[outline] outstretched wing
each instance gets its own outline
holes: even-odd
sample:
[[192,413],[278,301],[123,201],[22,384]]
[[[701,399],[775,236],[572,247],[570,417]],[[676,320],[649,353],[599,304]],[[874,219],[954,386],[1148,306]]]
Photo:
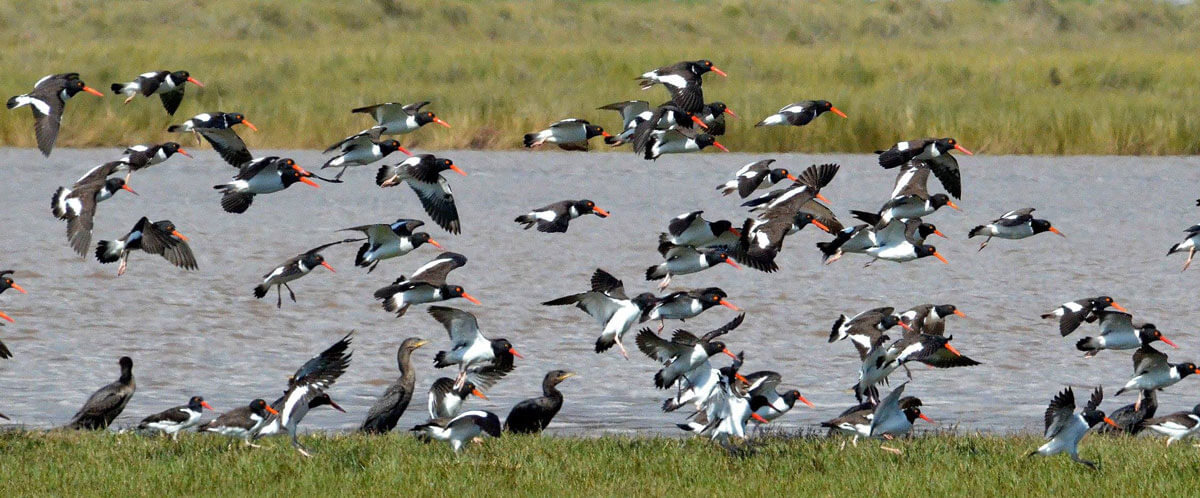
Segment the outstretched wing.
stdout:
[[922,162],[929,167],[942,184],[946,191],[955,198],[961,198],[961,177],[959,167],[956,158],[950,154],[944,154],[928,160]]
[[1045,437],[1049,439],[1053,438],[1067,425],[1074,415],[1075,407],[1075,402],[1073,390],[1069,387],[1056,395],[1051,401],[1044,415],[1045,427]]
[[234,167],[239,167],[252,160],[252,155],[239,135],[232,128],[196,128],[197,132],[206,139],[219,154],[221,158]]
[[194,256],[187,242],[171,233],[166,232],[155,223],[145,223],[142,230],[142,247],[146,252],[159,255],[166,259],[174,265],[189,270],[196,270],[198,266]]
[[446,278],[449,272],[466,264],[468,259],[461,254],[450,252],[443,252],[433,260],[420,267],[411,277],[410,281],[422,282],[440,286],[445,284]]
[[479,331],[476,317],[471,313],[456,308],[440,306],[431,306],[427,312],[445,328],[452,343],[456,347],[478,341],[487,341]]
[[729,322],[722,326],[703,335],[699,340],[703,342],[708,342],[722,335],[724,335],[735,329],[741,325],[744,319],[745,313],[739,313],[739,315]]

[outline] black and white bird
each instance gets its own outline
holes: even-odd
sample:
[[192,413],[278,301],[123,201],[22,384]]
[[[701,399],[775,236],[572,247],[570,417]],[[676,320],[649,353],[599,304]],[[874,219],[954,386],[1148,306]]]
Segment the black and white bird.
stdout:
[[122,276],[126,269],[129,255],[132,251],[139,250],[161,256],[175,266],[187,270],[197,270],[198,265],[188,243],[188,238],[179,232],[170,220],[163,220],[152,222],[146,217],[142,217],[127,234],[116,240],[101,240],[97,245],[95,255],[98,261],[103,264],[119,262],[117,275]]
[[182,70],[178,71],[154,71],[141,74],[132,81],[125,83],[112,83],[111,88],[115,94],[124,94],[126,98],[123,104],[127,104],[139,94],[148,97],[156,94],[160,96],[163,106],[169,115],[174,115],[183,99],[185,90],[185,84],[189,82],[199,87],[205,87],[202,83],[191,76],[188,71]]
[[703,127],[707,133],[713,136],[723,136],[726,132],[726,116],[737,118],[736,113],[723,102],[717,101],[706,104],[701,112],[696,115],[700,120],[699,124],[703,124]]
[[729,220],[708,221],[703,216],[703,210],[679,214],[668,223],[667,231],[660,233],[658,251],[661,255],[665,256],[673,249],[683,246],[699,249],[705,248],[722,249],[734,249],[737,245],[741,233]]
[[501,437],[501,426],[498,416],[490,412],[478,410],[465,412],[453,418],[436,418],[414,427],[410,431],[430,439],[448,442],[456,453],[460,451],[465,444],[484,434],[494,437]]
[[771,168],[776,159],[766,159],[747,164],[734,173],[736,178],[716,187],[717,191],[722,191],[722,195],[728,195],[735,192],[743,199],[747,197],[756,190],[763,189],[776,184],[786,179],[794,182],[799,181],[797,177],[789,172],[788,168]]
[[922,222],[918,219],[903,219],[897,218],[891,220],[875,231],[874,239],[875,245],[863,251],[877,260],[884,260],[902,263],[930,256],[934,256],[945,264],[949,264],[945,257],[938,253],[935,246],[922,243],[925,236],[921,234]]
[[[56,218],[67,221],[67,236],[72,249],[81,256],[85,255],[90,245],[95,215],[98,203],[111,198],[117,191],[124,190],[136,195],[138,194],[121,178],[108,178],[104,171],[90,172],[69,188],[59,187],[52,196],[51,211]],[[99,168],[105,168],[102,164]]]
[[[435,380],[428,391],[427,408],[430,419],[445,418],[453,418],[462,412],[463,405],[468,397],[473,395],[481,399],[487,400],[486,395],[473,383],[469,381],[458,388],[454,388],[455,380],[447,377],[442,377]],[[502,373],[494,371],[476,373],[475,378],[485,374],[491,374],[485,379],[489,382],[498,381],[506,372]]]
[[102,97],[102,93],[86,85],[79,77],[79,73],[63,73],[45,76],[36,82],[32,91],[28,93],[11,97],[6,105],[9,110],[25,106],[30,106],[35,120],[34,127],[38,149],[48,158],[56,142],[66,101],[81,91]]
[[622,119],[622,131],[616,135],[604,138],[605,143],[614,146],[618,146],[631,141],[638,125],[649,120],[653,113],[648,102],[641,100],[633,100],[613,103],[597,108],[599,110],[612,110],[618,112]]
[[148,145],[134,145],[127,148],[123,151],[123,156],[114,171],[122,169],[128,171],[124,180],[128,181],[132,173],[163,162],[176,154],[191,158],[192,156],[177,142],[169,141],[158,144]]
[[398,318],[403,316],[411,305],[443,301],[460,297],[477,304],[482,303],[466,292],[462,286],[447,284],[446,279],[449,273],[455,269],[464,266],[467,262],[467,258],[461,254],[444,251],[433,260],[420,267],[408,278],[401,276],[391,284],[375,291],[373,296],[382,302],[382,307],[387,311],[396,313]]
[[1180,411],[1161,417],[1147,419],[1143,423],[1144,427],[1163,435],[1167,436],[1167,446],[1186,437],[1200,434],[1200,404],[1198,404],[1190,411]]
[[798,401],[812,408],[816,406],[802,395],[798,390],[794,389],[781,393],[776,390],[782,381],[782,377],[778,372],[770,371],[758,371],[745,376],[749,385],[748,389],[750,408],[756,414],[768,421],[773,421],[790,411]]
[[[914,396],[900,397],[907,383],[900,385],[880,402],[860,405],[844,413],[838,417],[821,423],[821,427],[829,427],[832,433],[841,433],[854,436],[852,441],[856,445],[858,437],[892,439],[899,436],[904,436],[910,433],[914,423],[918,418],[933,424],[933,420],[921,412],[922,401]],[[884,449],[898,454],[899,450],[881,446]]]
[[1097,387],[1081,413],[1075,414],[1076,403],[1073,391],[1069,386],[1052,399],[1045,413],[1045,436],[1049,441],[1026,456],[1030,457],[1036,455],[1050,456],[1065,452],[1069,454],[1072,460],[1094,469],[1098,468],[1094,462],[1081,459],[1078,454],[1078,445],[1091,427],[1101,422],[1116,426],[1114,422],[1098,409],[1103,399],[1102,387]]
[[203,432],[213,432],[224,436],[241,439],[247,447],[260,447],[251,441],[262,428],[266,426],[270,416],[278,416],[279,412],[270,406],[262,399],[255,399],[246,406],[239,407],[222,414],[215,419],[199,426],[198,431]]
[[637,324],[646,320],[650,309],[658,301],[653,294],[643,293],[632,298],[627,297],[623,286],[623,282],[602,269],[598,269],[592,274],[590,291],[562,297],[542,303],[547,306],[574,305],[596,320],[604,328],[595,344],[595,353],[601,353],[616,345],[624,358],[629,357],[623,342],[624,336]]
[[711,71],[725,77],[726,73],[718,68],[710,60],[699,60],[695,61],[684,61],[645,72],[637,80],[644,91],[657,84],[661,84],[668,89],[673,103],[687,112],[694,114],[701,112],[705,103],[702,90],[702,75]]
[[1113,298],[1108,296],[1100,296],[1095,298],[1087,298],[1065,303],[1048,312],[1041,315],[1041,319],[1053,319],[1058,321],[1061,335],[1065,337],[1074,331],[1084,322],[1091,323],[1096,321],[1100,317],[1099,313],[1110,306],[1119,311],[1128,313],[1127,309],[1115,302]]
[[146,417],[138,425],[138,430],[155,431],[170,436],[173,440],[177,439],[179,433],[198,426],[204,409],[214,410],[201,396],[192,396],[186,405],[177,406]]
[[713,146],[725,152],[730,152],[727,148],[716,140],[715,136],[705,133],[697,133],[687,128],[676,127],[666,130],[659,130],[648,133],[643,141],[635,141],[634,145],[636,153],[640,154],[645,160],[655,160],[663,154],[687,153],[698,152],[709,146]]
[[519,434],[534,434],[542,432],[549,424],[562,407],[564,398],[562,393],[557,389],[557,385],[568,378],[575,376],[574,372],[563,370],[554,370],[547,373],[543,379],[542,386],[543,395],[535,398],[526,399],[516,404],[509,412],[504,423],[504,431]]
[[[437,352],[434,359],[435,369],[458,364],[459,370],[453,389],[461,389],[468,380],[477,386],[490,385],[514,368],[514,357],[523,358],[506,338],[488,339],[480,333],[477,320],[473,314],[454,308],[433,305],[429,310],[430,315],[446,329],[451,343],[451,349]],[[483,376],[474,375],[482,372]]]
[[675,292],[657,299],[647,314],[647,320],[660,320],[659,332],[663,327],[663,321],[670,319],[685,320],[693,318],[708,309],[718,305],[724,306],[734,311],[742,310],[727,300],[728,294],[719,287],[709,287]]
[[523,225],[526,230],[536,225],[539,232],[562,233],[567,231],[571,220],[587,214],[593,214],[604,219],[609,216],[609,212],[596,206],[593,201],[586,199],[580,200],[564,200],[533,210],[526,214],[516,217],[515,222]]
[[302,455],[306,457],[311,455],[298,439],[297,426],[315,404],[313,401],[320,397],[327,404],[340,411],[345,411],[328,397],[327,391],[345,371],[348,367],[353,353],[348,351],[352,339],[351,332],[316,356],[305,362],[288,380],[288,388],[278,406],[278,424],[290,437],[292,446]]
[[[878,227],[873,223],[867,223],[845,228],[835,233],[835,239],[827,242],[818,242],[817,247],[822,251],[824,264],[831,264],[839,259],[846,253],[867,254],[870,249],[878,247],[882,239],[878,236],[882,230],[888,228],[888,224]],[[890,228],[898,230],[902,225],[906,238],[916,245],[923,245],[926,239],[931,235],[947,238],[935,225],[925,222],[919,218],[914,218],[903,220],[893,220],[890,224],[897,223],[901,224]],[[870,215],[874,219],[878,219],[877,215],[854,210],[855,216]]]
[[310,179],[314,175],[295,163],[293,159],[273,156],[252,159],[242,165],[232,181],[212,187],[222,193],[221,206],[226,212],[238,214],[243,213],[250,207],[256,195],[279,192],[298,182],[317,188],[320,186]]
[[965,318],[965,314],[954,305],[950,304],[935,305],[931,304],[922,304],[898,314],[899,318],[910,327],[912,331],[916,333],[936,335],[945,335],[945,324],[948,317],[953,315]]
[[918,162],[912,162],[905,166],[898,175],[894,188],[889,199],[878,211],[878,215],[881,221],[885,223],[893,219],[903,219],[920,218],[933,213],[942,207],[948,206],[956,210],[960,209],[947,195],[941,193],[930,195],[927,185],[930,172],[930,168]]
[[954,138],[943,138],[939,139],[927,138],[928,139],[912,140],[898,143],[886,150],[876,152],[879,156],[879,164],[886,169],[894,168],[914,161],[921,167],[929,168],[936,175],[948,192],[956,198],[961,198],[961,176],[957,162],[953,155],[946,153],[951,150],[957,150],[971,156],[973,153],[959,145]]
[[376,184],[381,187],[390,187],[406,182],[419,198],[423,208],[435,223],[450,233],[459,234],[461,230],[461,224],[451,188],[441,172],[451,170],[467,177],[467,173],[454,164],[450,159],[436,157],[430,154],[421,154],[409,158],[394,166],[386,165],[379,168],[376,178]]
[[938,368],[948,368],[974,366],[980,363],[965,357],[949,343],[954,337],[917,333],[902,320],[896,323],[906,330],[898,340],[893,341],[886,335],[874,335],[870,337],[871,347],[865,350],[859,347],[860,361],[859,378],[854,390],[859,399],[877,397],[877,385],[887,383],[890,374],[910,362],[918,362]]
[[870,349],[875,339],[880,335],[893,327],[902,324],[901,316],[894,313],[894,307],[878,307],[861,312],[853,316],[841,314],[832,326],[828,342],[832,343],[849,338],[859,350]]
[[[779,267],[775,260],[782,249],[784,238],[799,232],[808,225],[812,225],[826,232],[831,232],[830,227],[817,220],[811,212],[798,211],[790,219],[782,217],[769,218],[765,220],[747,220],[742,231],[743,235],[734,253],[734,259],[747,266],[767,273],[777,271]],[[766,215],[774,215],[779,214],[770,212]]]
[[381,134],[385,135],[408,134],[430,123],[435,123],[450,129],[450,124],[436,116],[433,112],[420,110],[431,102],[421,101],[416,103],[406,104],[390,102],[351,109],[351,113],[361,113],[370,115],[376,120],[377,124],[376,128],[382,128]]
[[687,373],[707,362],[708,358],[718,353],[723,353],[733,358],[738,358],[728,350],[724,342],[714,340],[740,326],[744,319],[744,313],[742,313],[721,327],[706,333],[698,337],[688,331],[680,329],[676,330],[670,340],[663,339],[648,328],[641,329],[636,338],[637,347],[649,357],[665,366],[654,375],[655,386],[661,389],[669,388]]
[[411,402],[415,388],[416,375],[411,358],[412,353],[417,349],[429,343],[429,341],[416,337],[409,337],[402,342],[397,351],[397,360],[400,372],[400,376],[390,385],[369,410],[366,418],[360,427],[358,431],[374,434],[383,434],[392,430]]
[[742,269],[729,255],[729,251],[722,249],[696,249],[689,246],[674,246],[664,256],[665,262],[648,267],[645,273],[647,281],[660,280],[659,289],[664,289],[669,286],[673,276],[696,273],[723,263],[727,264],[737,269]]
[[69,429],[82,430],[103,430],[110,426],[113,421],[124,409],[136,391],[136,384],[132,373],[133,361],[129,356],[119,358],[120,374],[118,380],[103,387],[93,393],[65,427]]
[[1085,337],[1079,340],[1076,345],[1077,349],[1086,353],[1085,357],[1093,357],[1102,350],[1123,350],[1136,349],[1156,341],[1161,341],[1175,348],[1179,347],[1167,338],[1151,323],[1143,323],[1133,324],[1132,315],[1122,312],[1107,310],[1096,311],[1099,318],[1100,335],[1093,337]]
[[760,423],[770,422],[751,409],[750,396],[747,390],[747,379],[737,372],[743,364],[744,354],[739,352],[730,366],[717,369],[716,375],[718,379],[715,386],[707,397],[703,399],[697,412],[690,417],[687,423],[676,425],[682,429],[701,435],[707,435],[712,440],[727,444],[730,438],[746,438],[746,423],[752,419]]
[[306,275],[318,266],[322,266],[332,272],[336,272],[320,252],[327,248],[338,244],[361,241],[363,239],[346,239],[329,243],[316,247],[289,259],[266,274],[262,278],[262,282],[253,289],[256,299],[264,298],[272,285],[277,289],[277,308],[281,308],[282,299],[281,294],[281,287],[288,288],[291,301],[296,302],[294,291],[290,288],[289,283]]
[[[0,272],[0,293],[2,293],[11,287],[24,294],[28,294],[26,290],[14,281],[11,275],[15,270],[4,270]],[[7,359],[12,357],[11,351],[0,341],[0,359]],[[0,319],[12,322],[16,322],[13,318],[0,310]]]
[[1130,390],[1140,390],[1163,389],[1179,382],[1183,379],[1193,374],[1200,374],[1200,368],[1195,363],[1189,362],[1175,364],[1169,363],[1167,355],[1148,345],[1142,345],[1133,353],[1134,375],[1116,394],[1118,396]]
[[344,229],[340,231],[357,231],[363,233],[368,237],[356,254],[355,265],[359,267],[368,267],[368,273],[372,272],[382,260],[393,258],[405,255],[427,243],[439,249],[444,249],[441,244],[437,242],[426,232],[414,232],[418,227],[423,226],[424,222],[413,219],[401,218],[390,224],[374,224],[357,226]]
[[831,112],[843,118],[847,118],[846,114],[835,107],[828,100],[806,100],[788,104],[775,113],[766,117],[755,125],[756,127],[767,126],[803,126],[808,124],[817,117],[826,112]]
[[607,139],[612,137],[601,127],[582,119],[570,118],[552,123],[549,127],[541,131],[524,134],[523,146],[527,148],[538,147],[546,143],[558,145],[561,149],[571,151],[589,151],[589,139],[597,136],[601,136]]
[[985,225],[976,226],[969,231],[968,238],[972,238],[976,236],[986,236],[987,238],[979,247],[980,251],[984,249],[993,237],[1008,239],[1023,239],[1041,233],[1049,231],[1064,237],[1066,236],[1046,220],[1033,218],[1032,213],[1036,208],[1022,208],[1005,213],[1000,217]]
[[1181,242],[1173,245],[1168,251],[1168,256],[1177,252],[1188,251],[1188,256],[1181,271],[1185,271],[1190,265],[1197,250],[1198,244],[1200,244],[1200,224],[1189,227],[1185,232],[1188,236]]
[[403,147],[395,140],[378,140],[384,128],[376,127],[346,138],[331,146],[324,151],[325,154],[339,149],[338,154],[327,161],[322,165],[321,169],[338,167],[342,168],[334,178],[334,180],[339,180],[349,167],[367,165],[383,159],[394,152],[399,151],[408,156],[414,155]]
[[253,130],[258,131],[257,127],[246,119],[242,113],[213,112],[198,114],[180,124],[168,126],[167,131],[173,133],[182,133],[191,132],[205,138],[218,153],[222,159],[235,168],[239,168],[244,164],[252,160],[252,156],[241,138],[232,127],[242,123]]

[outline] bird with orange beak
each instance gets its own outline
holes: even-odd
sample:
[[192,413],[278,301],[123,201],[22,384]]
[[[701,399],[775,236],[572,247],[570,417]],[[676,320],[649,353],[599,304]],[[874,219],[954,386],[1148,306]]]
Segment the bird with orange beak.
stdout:
[[655,386],[661,389],[667,389],[694,369],[707,365],[709,357],[721,352],[737,360],[737,356],[727,349],[725,343],[715,339],[730,332],[742,324],[746,314],[742,313],[721,327],[706,333],[698,337],[687,331],[680,329],[676,330],[670,340],[663,339],[648,328],[641,329],[635,339],[639,350],[665,366],[654,375]]
[[198,427],[198,432],[212,432],[230,437],[242,439],[246,446],[258,448],[259,446],[251,442],[255,435],[268,423],[269,415],[279,416],[279,412],[267,404],[262,398],[251,401],[249,405],[233,409]]
[[1030,457],[1037,455],[1050,456],[1061,453],[1068,453],[1072,460],[1096,470],[1097,466],[1094,462],[1081,459],[1078,453],[1078,445],[1091,427],[1103,422],[1115,427],[1119,427],[1115,422],[1098,409],[1103,399],[1103,390],[1098,386],[1080,414],[1075,413],[1076,403],[1072,388],[1068,387],[1054,397],[1051,401],[1045,413],[1045,436],[1049,441],[1026,456]]
[[1052,232],[1065,238],[1065,235],[1046,220],[1033,218],[1032,213],[1036,208],[1024,208],[1006,212],[1000,217],[985,225],[979,225],[970,230],[968,238],[979,236],[988,236],[978,249],[980,251],[984,249],[993,237],[1005,239],[1023,239],[1044,232]]
[[449,273],[467,263],[467,258],[461,254],[450,252],[443,252],[433,260],[418,268],[410,278],[400,277],[391,284],[375,291],[374,297],[382,302],[382,307],[387,311],[396,313],[398,318],[403,316],[412,305],[443,301],[461,297],[476,304],[482,303],[466,292],[462,286],[445,283]]
[[158,94],[165,109],[170,115],[174,115],[184,97],[185,83],[191,83],[199,87],[205,87],[202,83],[194,78],[186,71],[154,71],[141,74],[132,81],[124,83],[112,83],[111,88],[114,93],[126,95],[124,104],[128,104],[139,94],[149,97]]
[[291,300],[296,303],[295,295],[288,283],[305,276],[319,266],[324,267],[330,271],[335,272],[334,268],[327,262],[321,252],[325,249],[338,244],[362,241],[364,239],[344,239],[319,246],[291,258],[263,276],[262,282],[254,288],[254,294],[257,299],[264,298],[270,287],[274,286],[277,291],[277,308],[282,306],[281,287],[288,289]]
[[221,206],[226,212],[239,214],[246,212],[257,194],[267,194],[281,191],[296,183],[303,183],[317,189],[319,185],[312,180],[313,174],[296,164],[293,159],[268,156],[251,160],[242,166],[233,181],[212,187],[222,193]]
[[356,266],[369,268],[368,273],[372,272],[380,261],[405,255],[427,243],[439,249],[445,249],[442,245],[436,241],[427,232],[413,232],[417,228],[425,224],[421,220],[401,218],[390,224],[374,224],[357,226],[344,229],[340,231],[358,231],[367,235],[367,239],[357,252],[355,263]]
[[9,110],[27,106],[31,108],[35,121],[34,127],[38,149],[48,158],[55,144],[59,130],[66,101],[78,93],[84,92],[103,97],[102,93],[86,85],[79,77],[79,73],[64,73],[45,76],[36,82],[34,88],[30,93],[11,97],[6,105]]
[[[10,275],[15,272],[13,270],[0,271],[0,293],[3,293],[6,289],[12,288],[24,294],[27,293],[24,288],[14,282]],[[0,341],[0,359],[5,359],[13,357],[11,351]],[[14,319],[4,312],[0,312],[0,318],[13,323]]]
[[457,365],[459,371],[453,386],[455,390],[461,389],[469,382],[478,386],[491,384],[514,369],[514,358],[524,358],[508,340],[503,338],[491,339],[481,334],[476,317],[471,313],[455,308],[440,306],[431,306],[428,313],[446,329],[451,343],[450,349],[437,352],[434,359],[434,368],[441,368]]
[[105,264],[119,261],[118,276],[123,275],[127,268],[128,255],[135,250],[140,250],[161,256],[176,266],[188,270],[198,270],[197,263],[188,243],[188,238],[179,232],[170,220],[163,220],[152,222],[146,217],[142,217],[126,235],[116,240],[102,240],[97,245],[95,256],[98,261]]
[[564,200],[533,210],[526,214],[516,217],[515,222],[523,225],[526,230],[536,225],[539,232],[558,233],[565,233],[568,229],[570,220],[589,214],[594,214],[601,218],[609,217],[609,212],[600,208],[591,200],[584,199],[582,200]]
[[672,102],[685,111],[692,114],[700,114],[705,108],[705,102],[702,89],[702,75],[711,71],[726,78],[727,74],[716,66],[710,60],[703,59],[694,61],[684,61],[645,72],[637,80],[643,90],[648,89],[659,83],[667,88],[671,95]]
[[786,105],[775,113],[766,117],[755,125],[755,127],[770,126],[805,126],[822,114],[830,112],[846,119],[847,115],[835,107],[827,100],[807,100]]

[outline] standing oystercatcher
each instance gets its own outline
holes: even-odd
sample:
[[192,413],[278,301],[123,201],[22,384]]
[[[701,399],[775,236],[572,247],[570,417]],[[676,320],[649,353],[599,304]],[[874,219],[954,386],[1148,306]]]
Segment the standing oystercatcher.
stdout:
[[184,96],[185,83],[189,82],[200,87],[205,87],[202,83],[194,78],[186,71],[181,70],[172,72],[168,71],[154,71],[141,74],[131,82],[123,83],[112,83],[111,88],[114,93],[126,95],[124,104],[128,104],[139,93],[147,97],[156,94],[160,96],[163,106],[169,115],[174,115]]
[[755,127],[768,126],[803,126],[808,124],[817,117],[826,112],[831,112],[843,118],[847,118],[846,114],[839,110],[826,100],[805,100],[784,106],[774,114],[768,116],[756,124]]
[[564,200],[536,209],[524,215],[519,216],[513,221],[523,225],[526,230],[536,225],[539,232],[563,233],[567,231],[570,221],[586,214],[594,214],[602,218],[608,217],[609,213],[603,209],[597,207],[593,201],[586,199],[581,200]]
[[146,217],[142,217],[127,234],[116,240],[103,240],[98,243],[95,254],[98,261],[105,264],[119,261],[118,277],[125,272],[130,252],[139,249],[151,254],[158,254],[176,266],[188,270],[197,270],[198,266],[188,243],[188,238],[177,231],[175,226],[169,219],[152,222]]
[[554,370],[547,373],[543,379],[542,386],[543,396],[534,398],[526,399],[518,403],[511,409],[506,418],[503,427],[504,431],[517,434],[534,434],[542,432],[549,424],[562,407],[563,401],[563,396],[556,386],[563,381],[577,374],[573,372],[562,370]]
[[557,144],[561,149],[571,151],[589,151],[589,139],[600,135],[607,139],[612,137],[600,127],[582,119],[570,118],[552,123],[548,128],[537,132],[524,134],[523,147],[530,148],[538,147],[546,143]]
[[421,101],[410,104],[404,104],[393,102],[384,103],[352,109],[351,113],[362,113],[371,115],[378,123],[376,128],[382,128],[381,133],[385,135],[404,134],[410,133],[429,123],[435,123],[448,128],[452,128],[447,122],[436,116],[433,112],[419,110],[430,103],[429,101]]
[[153,430],[170,436],[172,440],[177,440],[179,433],[186,430],[199,425],[203,409],[214,410],[201,396],[192,396],[187,405],[177,406],[146,417],[138,425],[138,430]]
[[269,406],[262,398],[251,401],[249,405],[236,408],[219,416],[215,419],[200,426],[197,431],[204,432],[212,432],[226,436],[242,439],[246,446],[258,448],[259,446],[251,442],[260,429],[267,425],[268,415],[279,415],[278,411]]
[[380,261],[405,255],[427,243],[439,249],[445,249],[426,232],[413,232],[416,228],[423,226],[424,222],[413,219],[401,218],[390,224],[374,224],[357,226],[344,229],[339,231],[358,231],[366,234],[367,240],[359,249],[356,255],[355,265],[359,267],[369,267],[368,273],[372,272]]
[[306,275],[318,266],[322,266],[334,273],[333,267],[326,262],[320,251],[337,244],[361,241],[363,239],[345,239],[343,240],[329,243],[316,247],[289,259],[262,277],[262,282],[254,288],[254,294],[257,299],[264,298],[270,287],[275,286],[277,293],[277,308],[281,307],[282,300],[280,287],[288,288],[291,301],[296,302],[294,293],[288,283]]
[[136,390],[136,385],[132,372],[133,363],[131,358],[125,356],[118,359],[121,372],[118,380],[101,388],[93,393],[65,427],[69,429],[84,430],[102,430],[107,428],[124,409]]
[[63,73],[46,76],[37,81],[30,93],[11,97],[6,104],[8,109],[14,109],[24,106],[30,106],[35,120],[34,128],[39,150],[48,158],[54,146],[59,132],[62,116],[66,101],[81,91],[102,97],[102,93],[89,87],[80,79],[78,73]]
[[323,164],[321,168],[342,167],[341,171],[333,179],[338,181],[349,167],[366,165],[380,160],[394,152],[399,151],[409,156],[413,155],[395,140],[379,140],[382,128],[377,127],[349,137],[326,149],[324,154],[338,149],[340,153]]
[[702,89],[702,75],[711,71],[725,77],[726,73],[715,66],[710,60],[684,61],[662,67],[643,73],[637,80],[643,90],[648,89],[657,84],[661,84],[667,88],[674,103],[685,111],[694,114],[701,112],[704,108],[704,101]]
[[468,175],[449,159],[436,157],[430,154],[421,154],[409,158],[394,166],[381,166],[376,177],[376,184],[382,188],[389,187],[406,182],[418,197],[424,209],[434,222],[447,231],[456,234],[461,233],[461,224],[451,188],[441,172],[451,170],[464,176]]
[[433,260],[417,269],[410,278],[399,277],[391,284],[375,291],[374,297],[382,301],[382,307],[387,311],[396,313],[398,318],[403,316],[411,305],[443,301],[460,297],[477,304],[481,304],[477,299],[465,292],[462,286],[446,284],[446,278],[451,271],[467,264],[467,258],[459,253],[445,252],[440,254]]
[[396,426],[399,419],[406,410],[413,396],[415,388],[416,375],[411,360],[412,353],[417,349],[429,343],[429,341],[416,337],[409,337],[402,342],[397,351],[397,359],[400,375],[384,392],[369,410],[366,418],[360,427],[358,431],[373,434],[381,434],[389,432]]
[[475,410],[465,412],[451,419],[440,418],[430,420],[409,430],[427,438],[448,442],[455,453],[459,452],[466,443],[476,439],[483,433],[496,438],[501,436],[501,426],[498,416],[491,412]]
[[1073,391],[1069,386],[1052,399],[1045,413],[1045,436],[1049,441],[1026,456],[1030,457],[1036,455],[1050,456],[1060,453],[1067,452],[1073,460],[1094,469],[1098,468],[1095,463],[1080,458],[1078,454],[1078,445],[1091,427],[1103,421],[1115,427],[1117,425],[1098,408],[1103,399],[1103,390],[1098,386],[1080,414],[1075,413],[1076,404]]
[[431,306],[428,313],[445,328],[451,341],[451,348],[447,351],[440,351],[435,355],[434,362],[435,369],[455,365],[459,365],[459,372],[453,387],[460,390],[469,379],[473,384],[480,385],[484,382],[473,375],[477,372],[487,372],[488,378],[493,382],[514,369],[514,358],[524,358],[507,339],[488,339],[480,333],[477,320],[473,314],[454,308],[439,306]]
[[[4,270],[0,272],[0,294],[9,288],[12,288],[24,294],[28,293],[10,277],[14,270]],[[7,359],[12,357],[11,351],[0,341],[0,359]],[[0,311],[0,318],[11,322],[15,322],[12,318],[4,312]]]
[[602,269],[596,269],[591,278],[591,291],[579,293],[541,303],[547,306],[574,305],[599,322],[604,329],[595,344],[595,353],[601,353],[616,345],[627,360],[628,354],[622,342],[623,337],[636,324],[646,320],[649,309],[656,303],[654,294],[643,293],[631,299],[627,297],[623,286],[623,282]]
[[238,214],[243,213],[250,207],[256,195],[279,192],[298,182],[317,188],[320,186],[310,179],[314,175],[296,164],[293,159],[274,156],[253,159],[242,166],[232,182],[212,186],[222,193],[221,206],[226,212]]
[[239,124],[243,124],[253,130],[258,131],[257,127],[246,119],[242,113],[213,112],[198,114],[180,124],[168,126],[167,131],[173,133],[182,133],[191,132],[204,137],[227,163],[236,168],[240,168],[244,164],[252,160],[252,156],[244,142],[232,127]]
[[1147,428],[1167,436],[1167,446],[1174,442],[1189,436],[1200,433],[1200,404],[1198,404],[1190,411],[1180,411],[1162,417],[1146,419],[1143,424]]
[[978,250],[983,250],[988,244],[993,236],[1006,239],[1023,239],[1041,233],[1049,231],[1064,237],[1066,236],[1046,220],[1033,218],[1032,213],[1036,208],[1023,208],[1007,212],[989,224],[976,226],[969,231],[968,239],[979,235],[984,235],[988,238],[981,244]]

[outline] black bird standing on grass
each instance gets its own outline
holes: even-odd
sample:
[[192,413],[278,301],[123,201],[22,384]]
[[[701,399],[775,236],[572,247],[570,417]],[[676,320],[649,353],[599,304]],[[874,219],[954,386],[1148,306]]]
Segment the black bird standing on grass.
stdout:
[[412,398],[415,387],[416,374],[411,361],[411,355],[416,349],[426,345],[429,341],[415,337],[411,337],[404,340],[397,350],[397,360],[401,374],[385,391],[370,409],[366,418],[358,430],[362,432],[380,434],[391,431],[406,410]]
[[573,372],[562,370],[554,370],[547,373],[542,384],[543,396],[524,400],[515,405],[509,413],[505,421],[504,428],[506,432],[521,434],[532,434],[539,433],[545,429],[561,408],[563,403],[563,396],[556,386],[567,378],[577,375]]
[[118,380],[101,388],[91,395],[80,410],[72,418],[65,428],[79,430],[102,430],[107,428],[124,409],[136,390],[136,386],[132,372],[133,362],[128,356],[119,358],[121,373]]

